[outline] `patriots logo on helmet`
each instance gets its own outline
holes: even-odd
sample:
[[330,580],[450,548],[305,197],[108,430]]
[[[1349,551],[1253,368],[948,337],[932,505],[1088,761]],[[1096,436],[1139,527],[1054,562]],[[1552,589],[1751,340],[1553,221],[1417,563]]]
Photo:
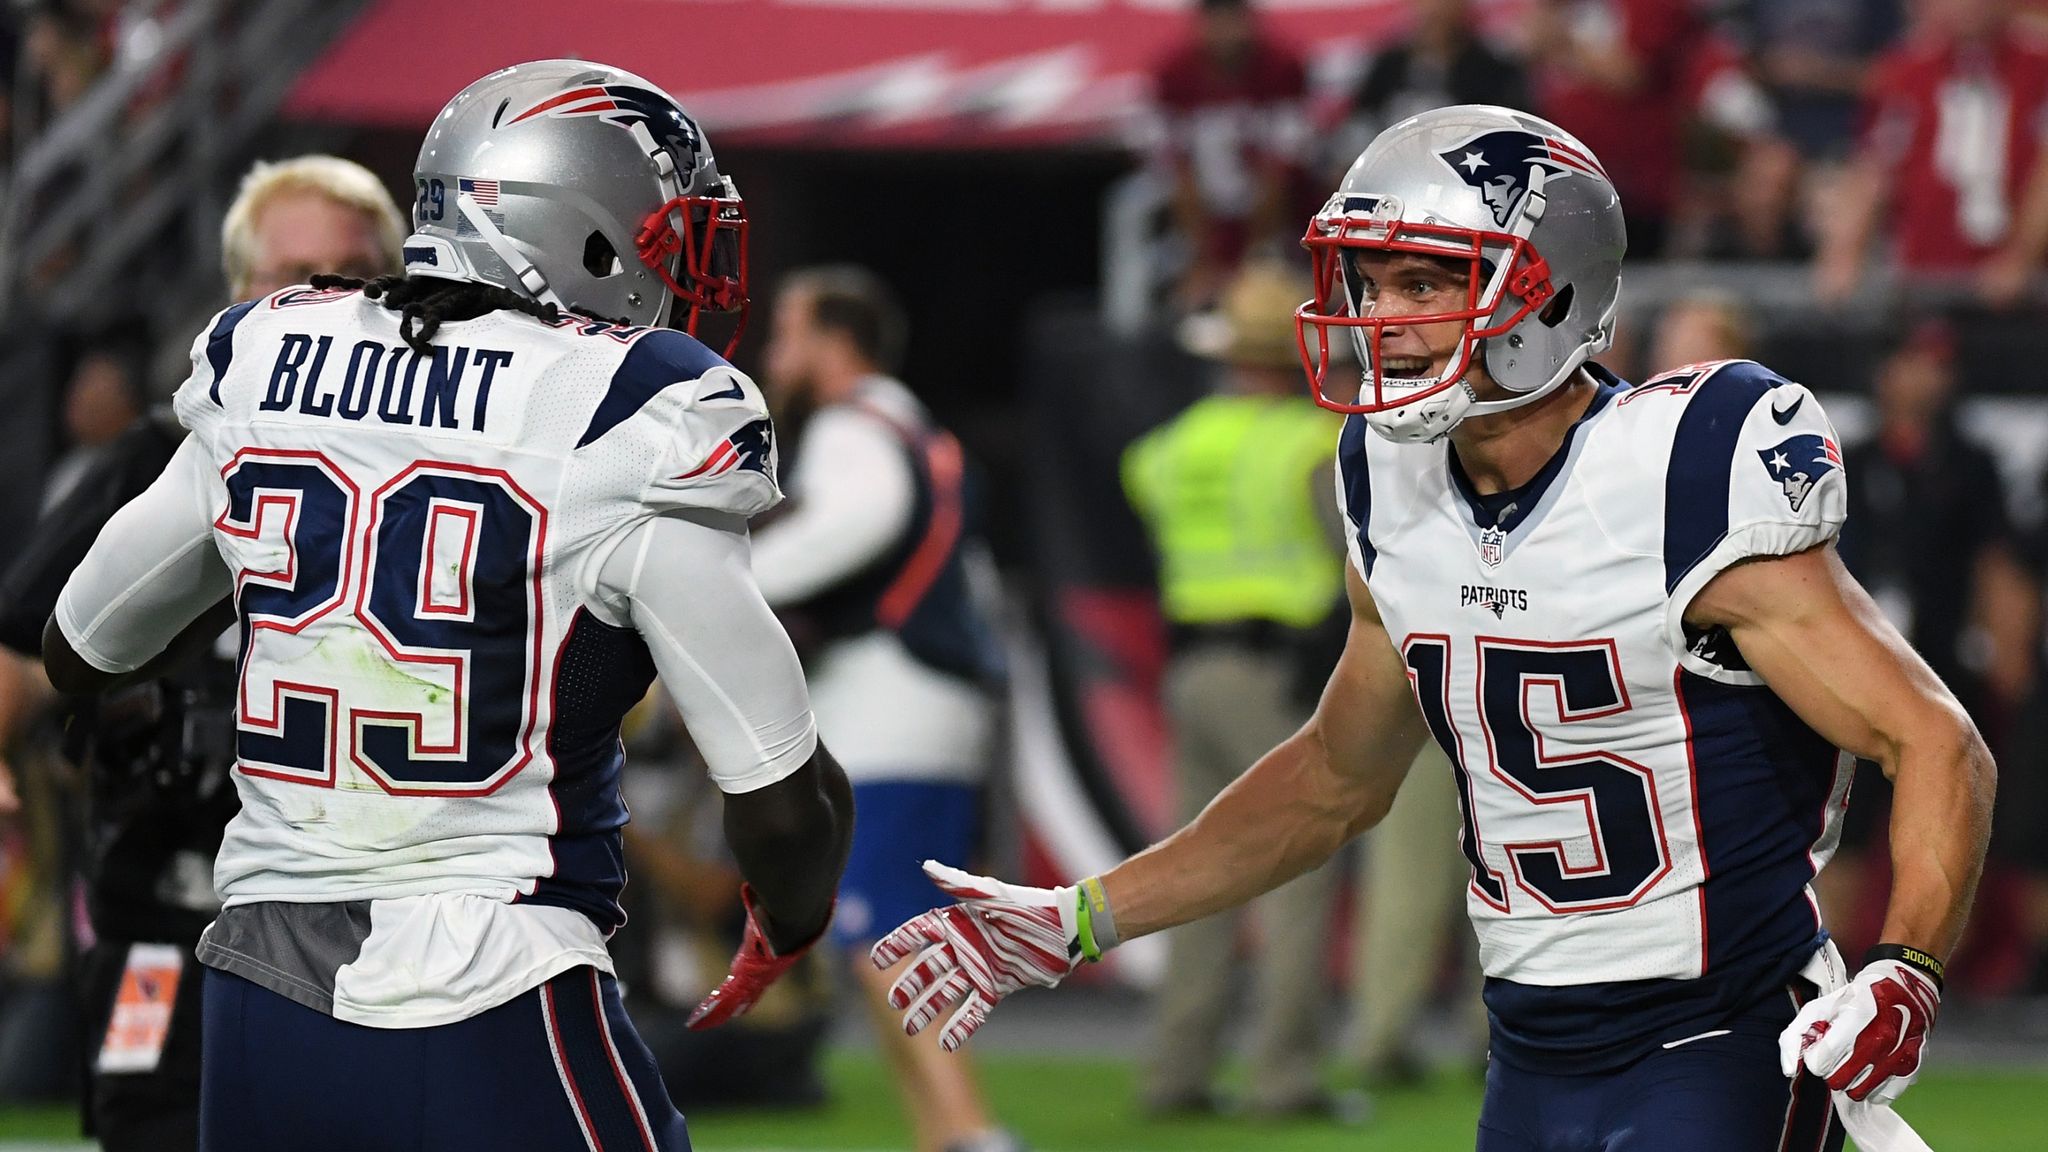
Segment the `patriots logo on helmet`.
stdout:
[[1540,168],[1549,176],[1575,173],[1605,177],[1604,171],[1590,155],[1561,140],[1518,129],[1487,132],[1438,155],[1468,185],[1478,190],[1493,214],[1498,227],[1507,228],[1530,185],[1532,172]]
[[1768,449],[1757,452],[1761,461],[1772,477],[1780,483],[1792,510],[1797,512],[1823,475],[1842,468],[1842,460],[1837,445],[1830,439],[1818,434],[1803,434],[1793,436]]
[[646,125],[651,136],[693,167],[702,150],[702,135],[693,121],[665,95],[650,89],[624,84],[585,85],[550,97],[513,116],[507,124],[515,124],[537,116],[573,117],[596,116],[629,131],[635,123]]

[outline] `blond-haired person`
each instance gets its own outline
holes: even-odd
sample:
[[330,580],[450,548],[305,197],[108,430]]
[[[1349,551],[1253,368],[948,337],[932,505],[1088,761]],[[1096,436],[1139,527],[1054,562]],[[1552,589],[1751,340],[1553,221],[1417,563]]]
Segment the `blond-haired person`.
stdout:
[[[225,775],[231,759],[233,644],[167,668],[165,676],[109,697],[72,723],[85,742],[91,789],[85,876],[88,923],[95,943],[81,959],[83,1045],[93,1068],[86,1122],[106,1152],[185,1152],[198,1146],[200,984],[191,956],[199,934],[220,907],[211,884],[212,858],[237,802]],[[399,209],[375,174],[331,155],[257,164],[243,181],[223,226],[223,272],[232,300],[252,300],[327,272],[369,277],[397,271],[403,228]],[[42,519],[0,581],[0,811],[13,802],[6,753],[52,698],[39,658],[42,629],[61,587],[109,517],[157,478],[184,435],[165,411],[145,416],[126,430]]]
[[329,273],[367,280],[397,269],[406,224],[383,181],[359,164],[330,155],[307,155],[276,162],[258,162],[243,180],[221,228],[223,270],[232,300],[250,300],[295,284],[307,283],[314,274]]

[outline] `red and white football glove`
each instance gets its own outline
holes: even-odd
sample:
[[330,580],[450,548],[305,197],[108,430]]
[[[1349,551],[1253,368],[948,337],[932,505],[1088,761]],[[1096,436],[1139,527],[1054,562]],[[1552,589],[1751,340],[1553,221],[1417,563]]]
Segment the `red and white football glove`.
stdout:
[[1889,1105],[1917,1078],[1923,1045],[1939,1008],[1940,988],[1928,974],[1896,959],[1878,959],[1866,965],[1850,983],[1807,1004],[1778,1038],[1782,1072],[1792,1077],[1801,1065],[1853,1100]]
[[754,893],[749,885],[742,884],[740,893],[748,914],[742,941],[733,959],[729,974],[693,1011],[687,1021],[687,1027],[699,1030],[713,1028],[744,1013],[823,936],[824,929],[786,954],[776,954],[761,926]]
[[1027,986],[1054,987],[1084,960],[1080,938],[1078,893],[1076,887],[1040,888],[1013,885],[927,860],[923,870],[940,889],[962,902],[927,912],[901,925],[874,946],[869,957],[878,969],[886,969],[915,953],[918,959],[892,986],[888,1002],[903,1013],[905,1033],[916,1036],[950,1003],[960,1003],[940,1033],[941,1048],[954,1052],[984,1023],[997,1001]]

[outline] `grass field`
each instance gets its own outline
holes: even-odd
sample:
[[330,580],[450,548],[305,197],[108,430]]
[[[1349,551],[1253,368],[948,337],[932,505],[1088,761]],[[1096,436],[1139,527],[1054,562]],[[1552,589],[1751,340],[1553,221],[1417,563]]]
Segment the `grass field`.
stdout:
[[[1470,1152],[1479,1085],[1466,1077],[1441,1078],[1422,1089],[1379,1097],[1371,1123],[1354,1129],[1322,1123],[1277,1124],[1230,1119],[1162,1123],[1143,1121],[1133,1109],[1133,1074],[1129,1063],[996,1054],[982,1061],[988,1086],[999,1114],[1041,1152]],[[698,1152],[887,1152],[908,1147],[893,1088],[879,1064],[868,1054],[843,1053],[834,1058],[830,1071],[836,1102],[825,1109],[798,1113],[697,1113],[690,1120]],[[1937,1152],[2043,1152],[2048,1149],[2048,1073],[1936,1072],[1915,1086],[1900,1109]],[[69,1111],[0,1112],[0,1151],[13,1142],[41,1149],[64,1147],[76,1141],[75,1119]]]

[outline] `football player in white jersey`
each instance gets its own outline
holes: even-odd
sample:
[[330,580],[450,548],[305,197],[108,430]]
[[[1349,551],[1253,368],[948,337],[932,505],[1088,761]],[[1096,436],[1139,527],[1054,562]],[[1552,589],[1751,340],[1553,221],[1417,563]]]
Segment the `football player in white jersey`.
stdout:
[[462,91],[437,118],[421,149],[405,275],[363,283],[326,277],[226,309],[198,338],[175,411],[191,433],[154,487],[116,515],[63,591],[44,641],[51,680],[63,691],[91,691],[146,666],[215,601],[231,594],[242,624],[235,780],[243,805],[223,839],[214,878],[225,906],[197,950],[207,970],[200,1142],[208,1150],[537,1149],[687,1149],[687,1132],[622,1009],[605,940],[623,920],[619,721],[659,672],[726,797],[725,822],[751,916],[733,972],[692,1021],[707,1026],[741,1011],[825,929],[850,836],[851,788],[818,741],[798,659],[751,578],[746,518],[778,501],[772,429],[757,386],[689,334],[663,327],[680,298],[693,333],[700,313],[745,307],[745,209],[698,128],[667,94],[628,72],[578,61],[541,61],[495,72]]
[[[1743,1152],[1840,1146],[1845,1123],[1866,1152],[1919,1146],[1885,1104],[1911,1083],[1984,856],[1995,774],[1986,747],[1956,702],[1845,572],[1835,553],[1846,483],[1832,430],[1811,393],[1748,360],[1695,365],[1631,388],[1589,359],[1609,346],[1624,245],[1621,207],[1598,161],[1556,125],[1504,108],[1464,105],[1395,124],[1366,148],[1308,230],[1319,291],[1297,314],[1318,399],[1351,415],[1339,444],[1338,490],[1350,519],[1353,620],[1346,650],[1314,717],[1168,840],[1073,888],[1033,889],[927,866],[959,903],[916,917],[876,946],[877,964],[918,957],[891,993],[912,1032],[944,1018],[941,1043],[957,1047],[1002,997],[1026,985],[1050,985],[1112,944],[1234,906],[1311,868],[1386,813],[1420,740],[1434,738],[1451,760],[1461,795],[1471,917],[1481,942],[1493,1054],[1477,1141],[1483,1152]],[[1881,944],[1848,978],[1807,889],[1833,847],[1853,754],[1877,761],[1898,787],[1891,841],[1895,882]],[[1362,377],[1338,383],[1330,332],[1350,337]]]

